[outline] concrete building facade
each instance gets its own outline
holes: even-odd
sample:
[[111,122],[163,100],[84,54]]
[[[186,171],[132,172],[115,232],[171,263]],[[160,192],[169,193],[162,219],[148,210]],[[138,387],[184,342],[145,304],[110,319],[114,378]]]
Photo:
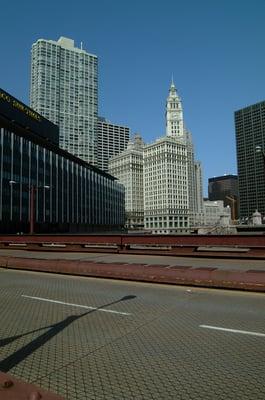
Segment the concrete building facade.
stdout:
[[222,217],[227,216],[229,221],[230,221],[231,217],[231,210],[229,206],[225,207],[223,201],[221,200],[213,201],[205,200],[204,203],[204,218],[203,225],[205,225],[211,227],[219,226],[221,222]]
[[196,225],[200,224],[203,220],[204,211],[203,192],[203,179],[202,166],[200,161],[195,161],[194,165],[195,173],[195,199],[196,197],[195,204],[195,208],[194,225]]
[[189,203],[188,178],[187,147],[181,138],[166,136],[145,147],[144,152],[144,223],[145,229],[149,230],[153,233],[167,234],[185,231],[190,226]]
[[119,154],[113,157],[109,161],[109,173],[117,178],[125,187],[125,199],[126,221],[126,227],[130,229],[142,229],[144,225],[144,199],[143,176],[143,156],[144,142],[139,134],[135,134],[133,138],[129,142],[126,150]]

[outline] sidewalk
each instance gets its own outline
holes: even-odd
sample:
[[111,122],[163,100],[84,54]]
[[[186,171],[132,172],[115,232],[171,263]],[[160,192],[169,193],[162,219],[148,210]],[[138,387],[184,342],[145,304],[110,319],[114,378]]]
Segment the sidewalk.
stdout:
[[160,283],[176,284],[249,290],[258,291],[265,291],[265,260],[219,259],[202,258],[198,259],[186,257],[140,255],[97,253],[46,252],[19,250],[15,250],[0,250],[0,267],[18,269],[88,276]]

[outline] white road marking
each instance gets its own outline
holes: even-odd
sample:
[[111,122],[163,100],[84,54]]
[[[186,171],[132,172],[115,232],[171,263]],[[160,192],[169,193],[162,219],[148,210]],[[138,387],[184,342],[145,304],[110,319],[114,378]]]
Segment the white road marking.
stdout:
[[227,332],[243,334],[248,335],[263,337],[265,337],[265,334],[263,333],[248,331],[232,329],[220,327],[205,325],[199,325],[199,327],[209,329],[223,331]]
[[71,303],[64,302],[56,300],[53,300],[45,298],[36,297],[32,296],[22,295],[22,297],[36,300],[48,302],[65,305],[75,307],[87,309],[91,310],[95,310],[110,313],[124,315],[131,315],[130,313],[122,312],[120,312],[113,310],[106,309],[98,307],[94,307],[82,305]]

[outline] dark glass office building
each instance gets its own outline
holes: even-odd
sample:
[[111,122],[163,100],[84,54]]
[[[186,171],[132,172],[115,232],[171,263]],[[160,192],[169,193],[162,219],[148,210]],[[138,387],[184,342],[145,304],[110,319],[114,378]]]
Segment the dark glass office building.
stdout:
[[229,206],[231,209],[232,219],[238,219],[238,176],[229,174],[230,175],[225,175],[216,177],[208,178],[208,197],[210,201],[215,201],[220,200],[224,201],[224,206]]
[[[5,233],[28,232],[30,224],[30,214],[34,213],[34,228],[36,232],[98,232],[121,229],[125,221],[125,212],[124,187],[116,181],[114,177],[83,161],[58,147],[59,132],[58,127],[4,91],[0,89],[0,232]],[[30,195],[34,190],[34,202]]]
[[[264,215],[265,215],[265,169],[264,161],[265,141],[265,101],[264,101],[242,109],[235,112],[235,126],[236,136],[237,156],[239,187],[240,209],[240,218],[250,218],[256,209]],[[258,153],[257,147],[262,151]]]

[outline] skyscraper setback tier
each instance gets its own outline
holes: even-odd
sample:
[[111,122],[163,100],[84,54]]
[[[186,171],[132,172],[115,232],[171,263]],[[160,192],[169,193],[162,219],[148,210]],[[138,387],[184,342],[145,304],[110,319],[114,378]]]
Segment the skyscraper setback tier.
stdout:
[[[264,161],[265,139],[265,101],[264,101],[242,109],[235,112],[235,125],[236,137],[237,157],[240,205],[240,218],[250,218],[256,209],[264,215],[265,213],[265,168]],[[257,151],[257,147],[263,151],[263,153]]]
[[102,117],[98,118],[97,140],[98,146],[98,162],[97,166],[102,170],[107,172],[109,167],[109,161],[111,157],[118,155],[126,149],[129,139],[130,130],[128,127],[115,124],[108,121]]
[[62,37],[57,41],[40,39],[32,45],[31,74],[30,103],[32,108],[51,121],[59,126],[59,146],[80,158],[95,165],[97,164],[97,136],[98,98],[98,61],[96,56],[74,46],[74,40]]

